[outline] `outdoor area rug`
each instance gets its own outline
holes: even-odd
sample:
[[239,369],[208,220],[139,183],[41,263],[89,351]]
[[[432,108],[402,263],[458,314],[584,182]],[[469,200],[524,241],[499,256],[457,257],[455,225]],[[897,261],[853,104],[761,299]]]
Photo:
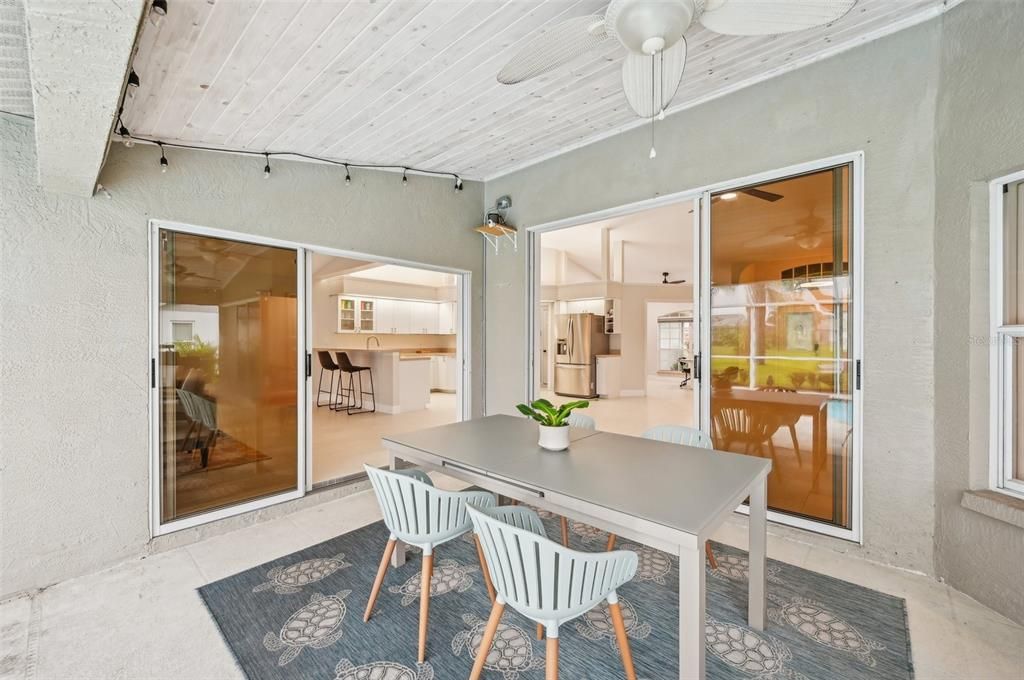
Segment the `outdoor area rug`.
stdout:
[[[201,595],[243,672],[252,680],[275,678],[342,680],[459,680],[468,678],[491,606],[470,535],[436,548],[429,622],[427,663],[417,664],[420,556],[411,550],[404,567],[389,570],[370,622],[363,623],[362,616],[389,531],[378,522],[200,588]],[[706,638],[708,679],[911,679],[913,674],[904,600],[770,559],[768,567],[769,619],[763,632],[746,627],[747,553],[714,543],[718,570],[708,568]],[[618,547],[639,553],[637,577],[619,591],[638,678],[649,680],[678,679],[678,568],[672,556],[623,540]],[[606,607],[600,607],[560,628],[559,676],[567,680],[599,680],[625,677]],[[483,678],[494,680],[543,680],[545,642],[537,641],[534,624],[506,607],[496,645],[488,655]],[[602,551],[607,534],[582,524],[571,523],[572,548]],[[559,537],[557,518],[544,513],[549,536]]]

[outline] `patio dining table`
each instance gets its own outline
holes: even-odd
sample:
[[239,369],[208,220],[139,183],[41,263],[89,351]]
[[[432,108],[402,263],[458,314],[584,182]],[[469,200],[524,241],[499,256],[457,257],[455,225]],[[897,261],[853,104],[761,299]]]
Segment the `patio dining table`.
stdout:
[[[517,500],[595,526],[679,557],[679,677],[689,680],[705,677],[705,541],[748,496],[750,502],[748,624],[761,631],[765,624],[766,498],[766,478],[771,469],[771,460],[596,431],[572,429],[568,451],[552,452],[538,448],[536,424],[526,418],[497,415],[383,438],[393,469],[407,462],[454,477]],[[392,558],[397,566],[405,562],[404,547],[397,548]]]

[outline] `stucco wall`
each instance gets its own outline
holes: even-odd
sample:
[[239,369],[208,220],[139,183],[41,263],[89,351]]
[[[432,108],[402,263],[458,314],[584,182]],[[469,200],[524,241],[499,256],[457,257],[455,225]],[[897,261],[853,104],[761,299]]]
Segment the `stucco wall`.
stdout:
[[987,487],[989,444],[989,237],[988,182],[1024,168],[1024,3],[1014,0],[980,2],[971,0],[947,13],[943,22],[940,85],[937,116],[935,269],[936,293],[935,352],[936,537],[937,572],[953,586],[1018,621],[1024,622],[1024,530],[960,506],[965,489]]
[[[469,228],[478,222],[483,201],[481,184],[467,182],[463,192],[453,192],[452,181],[412,176],[404,190],[397,174],[352,170],[353,185],[345,187],[343,171],[327,166],[276,161],[269,181],[262,178],[262,160],[169,150],[170,171],[160,174],[156,148],[114,146],[100,179],[113,196],[88,199],[45,193],[37,185],[32,122],[0,116],[0,476],[0,596],[46,585],[147,551],[149,538],[148,341],[148,219],[159,218],[473,270],[472,318],[479,319],[482,311],[482,244]],[[482,334],[474,333],[474,393],[482,393]]]
[[[508,220],[522,228],[861,149],[865,152],[865,310],[869,325],[865,332],[864,547],[831,542],[836,547],[907,568],[934,573],[934,365],[933,361],[934,219],[934,116],[938,83],[940,22],[932,21],[670,117],[656,126],[658,157],[649,160],[650,130],[646,127],[615,136],[486,183],[486,200],[510,193],[514,202]],[[487,361],[487,412],[509,412],[525,393],[526,248],[487,255],[487,355],[504,361]]]

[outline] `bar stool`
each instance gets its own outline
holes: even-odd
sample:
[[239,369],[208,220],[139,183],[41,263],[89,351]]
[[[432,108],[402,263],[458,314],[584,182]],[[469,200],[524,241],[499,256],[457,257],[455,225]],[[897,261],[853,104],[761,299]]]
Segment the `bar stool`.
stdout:
[[[339,379],[337,394],[338,398],[335,410],[345,410],[348,415],[376,412],[376,403],[371,366],[359,366],[352,364],[346,352],[336,351],[339,370],[348,375],[348,389],[342,387],[344,377]],[[370,390],[364,392],[361,378],[362,372],[369,372]],[[364,402],[362,398],[366,395],[370,395],[373,404],[371,410],[364,409]],[[358,374],[358,389],[356,388],[354,377]],[[342,406],[341,396],[344,396],[346,403]],[[355,401],[358,394],[358,403]]]
[[[339,366],[331,356],[329,351],[319,350],[317,353],[321,369],[319,378],[316,407],[329,406],[331,410],[335,410],[334,397],[334,383],[335,375],[339,370]],[[322,381],[324,370],[330,372],[330,384],[327,393],[330,401],[326,404],[320,403],[320,395],[326,392],[322,390]]]

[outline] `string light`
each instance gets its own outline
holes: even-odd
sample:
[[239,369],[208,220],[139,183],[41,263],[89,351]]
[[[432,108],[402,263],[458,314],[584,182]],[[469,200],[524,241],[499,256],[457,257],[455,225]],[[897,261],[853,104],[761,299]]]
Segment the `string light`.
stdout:
[[345,181],[344,179],[346,186],[351,185],[351,178],[348,164],[344,164],[346,176],[345,174]]
[[271,174],[271,170],[269,162],[269,153],[264,153],[265,158],[266,162],[264,169],[264,179],[269,179]]
[[163,144],[159,142],[156,144],[159,146],[161,153],[160,164],[162,173],[166,173],[169,166],[169,164],[165,154]]
[[402,181],[403,186],[407,186],[408,185],[407,172],[408,168],[403,168],[403,172]]
[[153,13],[159,16],[165,16],[168,9],[167,0],[153,0],[151,8]]
[[462,191],[463,189],[463,182],[461,178],[460,177],[456,175],[454,187],[456,191]]
[[136,72],[132,68],[128,77],[127,86],[133,90],[134,90],[140,87],[140,80]]

